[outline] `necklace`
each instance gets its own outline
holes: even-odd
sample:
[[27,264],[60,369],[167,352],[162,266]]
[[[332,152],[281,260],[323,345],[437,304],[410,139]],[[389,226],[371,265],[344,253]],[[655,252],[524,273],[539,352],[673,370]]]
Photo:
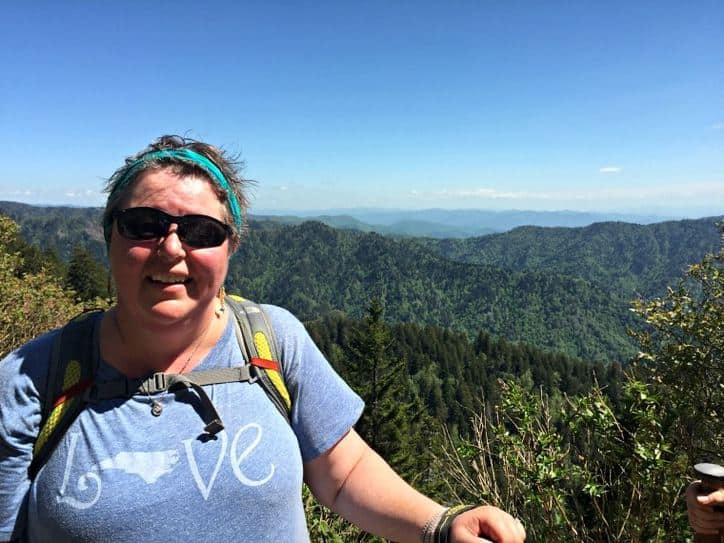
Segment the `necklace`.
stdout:
[[[212,318],[197,341],[191,353],[186,360],[182,368],[176,373],[183,374],[185,372],[191,363],[196,353],[205,339],[210,329],[214,319]],[[160,416],[163,410],[163,406],[160,401],[151,398],[150,394],[146,391],[146,395],[151,402],[151,411],[154,416]],[[114,325],[118,333],[121,343],[125,347],[126,345],[125,338],[121,330],[115,309],[111,314]]]
[[[198,339],[190,355],[186,359],[180,370],[175,373],[183,374],[188,368],[197,352],[207,336],[213,322],[213,318],[212,318]],[[125,337],[121,329],[115,309],[111,314],[114,325],[118,333],[121,343],[125,347],[127,347]]]
[[183,374],[191,363],[194,356],[204,341],[213,322],[213,317],[209,322],[204,331],[200,337],[194,348],[181,369],[178,373]]

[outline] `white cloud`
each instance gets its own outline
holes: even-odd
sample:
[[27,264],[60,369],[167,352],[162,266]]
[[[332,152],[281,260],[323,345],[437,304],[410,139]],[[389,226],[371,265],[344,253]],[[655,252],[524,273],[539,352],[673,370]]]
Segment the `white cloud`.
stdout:
[[20,196],[30,196],[34,194],[31,190],[25,189],[0,189],[0,194],[7,197]]
[[65,197],[74,199],[79,198],[83,199],[92,198],[96,198],[100,196],[99,191],[87,189],[83,190],[72,189],[68,189],[63,193]]
[[49,186],[38,188],[22,188],[16,187],[0,186],[0,199],[3,199],[37,205],[66,205],[95,206],[102,205],[105,201],[105,196],[97,189],[79,188],[57,187]]
[[720,130],[724,129],[724,122],[719,122],[721,123],[716,123],[710,127],[714,130]]
[[600,174],[601,173],[608,174],[614,174],[622,172],[622,168],[617,166],[607,166],[599,169]]

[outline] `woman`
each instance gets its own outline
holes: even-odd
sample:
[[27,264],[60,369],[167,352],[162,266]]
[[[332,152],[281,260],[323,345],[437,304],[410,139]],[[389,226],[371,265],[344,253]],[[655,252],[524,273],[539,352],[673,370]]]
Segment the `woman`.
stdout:
[[[0,365],[0,540],[57,541],[170,541],[194,538],[211,541],[308,541],[301,495],[303,479],[323,503],[366,530],[402,542],[433,541],[432,533],[443,518],[450,521],[450,542],[477,542],[479,533],[499,543],[519,543],[526,537],[520,523],[499,509],[483,506],[454,515],[408,486],[363,441],[352,428],[363,410],[362,402],[333,371],[296,319],[279,307],[265,306],[279,344],[286,382],[294,401],[289,425],[270,404],[261,387],[227,383],[204,388],[226,428],[212,436],[200,431],[198,398],[191,391],[136,394],[89,404],[71,426],[51,457],[31,482],[27,473],[37,435],[51,345],[55,332],[39,337],[8,356]],[[246,203],[237,165],[219,149],[202,143],[167,135],[128,161],[109,179],[104,228],[117,295],[117,305],[98,317],[100,361],[96,381],[143,377],[158,372],[182,374],[195,370],[238,366],[244,363],[224,302],[223,287],[230,257],[241,241]]]

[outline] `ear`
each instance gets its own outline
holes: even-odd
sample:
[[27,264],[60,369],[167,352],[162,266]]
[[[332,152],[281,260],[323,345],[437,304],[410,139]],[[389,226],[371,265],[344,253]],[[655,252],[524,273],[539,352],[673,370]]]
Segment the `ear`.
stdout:
[[228,257],[231,258],[241,245],[241,241],[240,240],[236,240],[230,239],[228,243],[228,253],[229,251]]

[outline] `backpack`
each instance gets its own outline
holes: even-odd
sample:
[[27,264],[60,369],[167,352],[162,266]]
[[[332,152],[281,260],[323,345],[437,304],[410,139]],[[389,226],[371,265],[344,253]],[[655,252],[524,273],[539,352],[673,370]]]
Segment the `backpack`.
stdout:
[[[237,367],[193,371],[187,374],[156,373],[145,379],[123,379],[99,383],[94,380],[99,361],[100,318],[95,318],[102,310],[86,312],[74,318],[57,334],[52,347],[40,430],[33,449],[33,457],[28,471],[32,480],[46,462],[70,426],[87,404],[102,400],[130,396],[138,392],[149,394],[189,387],[196,391],[203,406],[205,429],[211,435],[223,430],[223,424],[214,406],[203,389],[203,385],[238,382],[258,383],[285,419],[290,422],[291,398],[285,384],[274,333],[266,315],[259,304],[233,295],[226,295],[225,306],[230,307],[234,315],[235,334],[247,364]],[[161,403],[152,402],[152,413],[157,416],[161,414]]]

